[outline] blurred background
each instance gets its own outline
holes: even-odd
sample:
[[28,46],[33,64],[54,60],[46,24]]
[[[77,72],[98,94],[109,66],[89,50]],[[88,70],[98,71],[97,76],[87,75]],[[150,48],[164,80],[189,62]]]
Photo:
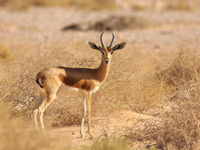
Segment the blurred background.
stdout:
[[160,10],[195,10],[199,9],[199,0],[139,0],[141,1],[133,0],[87,0],[83,1],[79,0],[25,0],[27,1],[19,0],[2,0],[0,1],[1,7],[6,7],[11,9],[20,10],[24,10],[34,6],[39,7],[62,7],[64,8],[75,7],[79,9],[100,10],[107,10],[111,11],[112,10],[121,8],[122,9],[144,10],[155,10],[153,11]]

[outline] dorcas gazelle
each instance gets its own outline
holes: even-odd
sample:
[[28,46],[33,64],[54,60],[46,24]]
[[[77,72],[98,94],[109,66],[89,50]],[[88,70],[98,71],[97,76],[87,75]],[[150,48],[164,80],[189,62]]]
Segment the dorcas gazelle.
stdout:
[[101,46],[97,46],[97,45],[89,41],[89,45],[91,48],[100,52],[102,56],[100,65],[96,69],[86,68],[78,68],[60,67],[49,67],[44,69],[36,75],[36,82],[39,86],[40,92],[41,97],[39,102],[34,111],[34,119],[36,128],[38,128],[38,124],[37,117],[39,113],[39,117],[42,129],[44,129],[43,116],[44,111],[48,107],[50,103],[54,101],[57,95],[62,88],[68,91],[80,92],[84,93],[84,111],[81,123],[80,131],[81,137],[84,137],[84,133],[83,129],[85,116],[87,116],[88,126],[88,132],[92,139],[93,135],[91,129],[91,114],[90,116],[91,108],[91,98],[92,94],[98,90],[105,80],[108,74],[109,69],[112,55],[115,51],[124,48],[126,42],[119,43],[113,47],[112,46],[114,39],[114,34],[112,34],[112,38],[111,42],[109,46],[104,46],[103,39],[102,40],[103,33],[101,33],[100,38]]

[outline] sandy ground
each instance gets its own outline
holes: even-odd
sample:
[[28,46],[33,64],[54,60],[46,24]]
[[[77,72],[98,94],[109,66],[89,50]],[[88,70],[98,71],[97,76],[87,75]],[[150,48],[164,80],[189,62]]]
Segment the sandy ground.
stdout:
[[[51,139],[55,140],[55,143],[65,144],[67,143],[73,147],[80,148],[86,146],[88,146],[93,143],[107,137],[113,137],[111,136],[119,137],[130,128],[141,129],[141,130],[145,128],[145,121],[151,121],[158,124],[162,125],[162,121],[158,118],[146,115],[136,113],[129,111],[122,111],[118,113],[115,113],[106,117],[93,117],[92,120],[92,130],[94,134],[94,138],[91,140],[89,135],[85,132],[85,138],[84,139],[80,138],[80,133],[79,135],[80,127],[78,126],[74,126],[59,128],[49,129],[48,131],[48,135]],[[134,143],[134,148],[138,147],[139,148],[145,148],[145,145],[141,144],[142,143],[138,142]],[[86,131],[87,131],[87,127],[85,125],[85,131]]]

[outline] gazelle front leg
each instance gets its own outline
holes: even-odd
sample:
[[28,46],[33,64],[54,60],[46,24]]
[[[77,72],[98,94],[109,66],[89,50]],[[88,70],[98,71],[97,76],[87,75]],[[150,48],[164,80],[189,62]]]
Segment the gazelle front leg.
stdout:
[[88,132],[90,135],[92,140],[93,137],[93,134],[91,130],[91,94],[92,93],[88,92],[88,98],[87,102],[88,112]]
[[84,105],[83,103],[84,109],[84,111],[82,119],[81,124],[80,130],[81,138],[84,138],[84,129],[83,131],[84,125],[84,121],[87,114],[87,103],[86,105],[87,93],[84,97],[84,103],[83,101]]

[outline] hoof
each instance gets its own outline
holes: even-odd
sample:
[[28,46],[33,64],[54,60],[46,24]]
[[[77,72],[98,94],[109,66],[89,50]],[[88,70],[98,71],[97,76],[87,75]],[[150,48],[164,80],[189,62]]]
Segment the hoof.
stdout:
[[93,133],[89,132],[88,133],[90,136],[90,140],[94,139],[93,138]]
[[81,134],[80,138],[84,139],[85,138],[84,134],[80,132],[80,136]]
[[90,140],[92,140],[93,139],[93,135],[90,135]]

